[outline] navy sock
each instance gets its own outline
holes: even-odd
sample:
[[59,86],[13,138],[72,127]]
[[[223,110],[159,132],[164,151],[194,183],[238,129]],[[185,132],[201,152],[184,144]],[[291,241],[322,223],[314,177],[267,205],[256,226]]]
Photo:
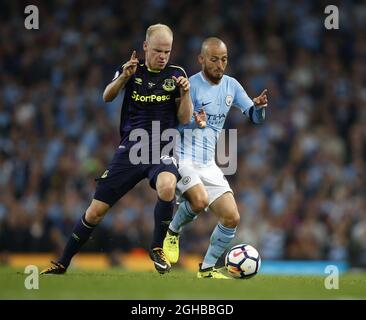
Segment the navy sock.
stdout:
[[172,219],[174,207],[174,200],[170,201],[165,201],[159,198],[158,199],[154,211],[154,217],[155,223],[153,235],[153,240],[150,248],[154,248],[158,247],[162,248],[164,239],[166,235],[170,222]]
[[85,213],[74,228],[73,232],[68,241],[65,247],[62,255],[58,262],[62,264],[66,268],[68,267],[72,258],[80,249],[83,245],[89,238],[91,234],[95,227],[96,226],[89,223],[85,220]]

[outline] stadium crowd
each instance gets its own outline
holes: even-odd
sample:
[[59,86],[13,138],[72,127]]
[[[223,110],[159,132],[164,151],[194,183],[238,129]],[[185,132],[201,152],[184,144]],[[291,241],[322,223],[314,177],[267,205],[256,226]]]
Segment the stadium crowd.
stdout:
[[[132,49],[136,49],[138,58],[143,58],[142,44],[146,26],[159,22],[171,25],[175,35],[171,60],[184,66],[189,76],[200,70],[196,57],[205,36],[219,36],[226,42],[229,52],[228,74],[237,77],[252,98],[268,87],[270,103],[265,124],[260,126],[251,125],[238,111],[231,110],[225,127],[238,129],[238,168],[236,174],[228,177],[241,213],[241,221],[236,241],[249,243],[258,248],[264,259],[326,259],[347,261],[356,266],[366,266],[366,4],[361,1],[335,1],[340,13],[339,30],[327,30],[324,26],[326,1],[304,0],[254,1],[197,1],[169,0],[133,1],[58,0],[54,1],[32,1],[39,7],[40,21],[39,30],[24,29],[24,3],[20,1],[6,1],[1,4],[0,53],[0,252],[59,252],[76,221],[85,210],[94,192],[95,178],[103,173],[119,142],[118,127],[122,97],[111,103],[103,103],[102,94],[105,86],[113,77],[115,69],[129,58]],[[84,250],[113,253],[130,251],[134,248],[148,248],[152,231],[155,195],[144,181],[118,202],[95,232]],[[185,230],[181,243],[183,252],[204,254],[216,220],[207,211]]]

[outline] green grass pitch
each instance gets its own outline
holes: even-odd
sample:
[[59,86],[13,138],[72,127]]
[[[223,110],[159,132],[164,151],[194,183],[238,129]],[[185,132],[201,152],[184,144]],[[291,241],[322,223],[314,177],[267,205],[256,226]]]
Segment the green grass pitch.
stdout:
[[155,272],[134,272],[117,268],[113,268],[102,271],[95,271],[76,269],[69,270],[66,275],[39,276],[39,289],[27,290],[24,283],[27,276],[22,269],[15,269],[7,267],[0,267],[0,299],[99,299],[155,299],[159,300],[168,299],[172,300],[179,299],[233,299],[237,300],[256,299],[366,299],[366,274],[341,274],[339,280],[339,289],[327,290],[324,285],[325,276],[291,276],[259,275],[247,280],[227,280],[197,279],[196,274],[176,269],[172,270],[169,274],[161,275]]

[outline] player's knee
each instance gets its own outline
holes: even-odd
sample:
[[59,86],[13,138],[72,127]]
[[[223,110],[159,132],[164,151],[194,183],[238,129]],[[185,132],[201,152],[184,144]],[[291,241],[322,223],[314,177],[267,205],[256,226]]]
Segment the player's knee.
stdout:
[[192,198],[190,204],[190,205],[192,209],[195,213],[199,213],[205,209],[208,205],[208,199],[207,195],[203,194],[205,195],[200,195]]
[[184,194],[185,198],[189,201],[191,209],[196,213],[200,213],[201,212],[207,207],[209,203],[207,191],[204,189],[203,185],[197,185],[187,190]]
[[89,207],[86,212],[86,221],[90,223],[95,225],[99,223],[103,218],[105,215],[107,211],[101,209],[94,206],[89,206]]
[[174,199],[176,186],[176,182],[177,182],[176,178],[173,174],[167,173],[160,173],[157,179],[156,188],[158,196],[158,197],[164,201],[171,201]]
[[240,216],[238,212],[233,212],[233,213],[228,215],[221,219],[221,223],[226,227],[230,228],[234,228],[238,226],[240,222]]
[[174,199],[175,194],[175,190],[176,184],[172,182],[168,182],[161,185],[157,188],[157,191],[159,198],[165,201],[170,201]]

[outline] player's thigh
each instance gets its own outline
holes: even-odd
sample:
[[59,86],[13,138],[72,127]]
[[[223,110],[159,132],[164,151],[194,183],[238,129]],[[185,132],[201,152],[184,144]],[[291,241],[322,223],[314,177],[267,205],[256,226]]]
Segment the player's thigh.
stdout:
[[97,180],[98,182],[95,194],[94,195],[94,199],[103,202],[107,204],[111,207],[122,197],[134,187],[140,181],[145,178],[143,165],[122,164],[118,165],[110,166],[108,172],[104,174],[99,178]]
[[179,166],[178,170],[180,175],[180,178],[177,184],[177,188],[180,194],[183,195],[190,189],[199,184],[202,184],[202,182],[199,175],[194,167],[189,165],[182,165],[184,166]]
[[200,178],[206,189],[208,196],[208,204],[209,206],[217,199],[228,192],[234,193],[233,192],[226,178],[220,168],[214,163],[204,168],[200,171]]
[[236,227],[240,221],[240,217],[236,203],[232,192],[226,192],[216,199],[210,204],[210,208],[212,212],[216,215],[222,224],[229,227]]

